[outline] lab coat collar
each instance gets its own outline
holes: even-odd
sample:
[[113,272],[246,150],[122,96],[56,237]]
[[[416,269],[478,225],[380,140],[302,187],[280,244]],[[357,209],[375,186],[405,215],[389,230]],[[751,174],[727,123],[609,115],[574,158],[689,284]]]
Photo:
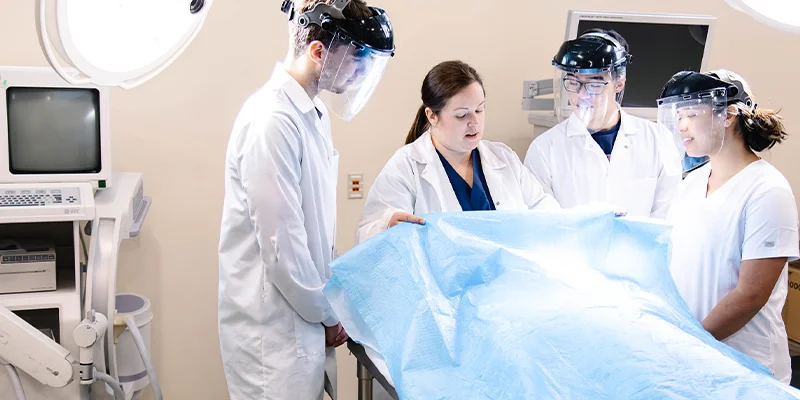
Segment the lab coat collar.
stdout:
[[[629,149],[633,147],[635,142],[630,138],[633,136],[639,134],[641,129],[635,129],[634,122],[631,118],[632,117],[620,108],[620,114],[621,122],[617,137],[615,141],[614,148],[620,147],[624,149]],[[613,156],[613,149],[612,151],[612,158]]]
[[414,141],[410,146],[409,157],[416,162],[426,164],[430,163],[437,159],[436,151],[431,139],[429,131],[427,131]]
[[318,107],[317,103],[320,99],[311,99],[303,88],[287,71],[283,63],[277,63],[273,71],[272,77],[270,79],[270,84],[283,90],[297,109],[305,115],[316,108],[324,115],[325,107]]
[[[567,134],[569,137],[578,136],[590,136],[589,132],[585,127],[582,121],[579,120],[577,116],[573,113],[568,119],[567,128]],[[619,109],[621,122],[619,132],[626,136],[634,135],[638,133],[638,129],[629,129],[631,126],[631,116],[625,112],[625,111],[618,107]]]
[[481,158],[481,164],[484,169],[492,169],[496,170],[504,168],[507,166],[507,163],[499,158],[494,152],[487,148],[487,145],[482,141],[478,144],[478,148]]
[[453,190],[443,190],[445,184],[449,185],[443,165],[439,162],[434,162],[434,160],[438,161],[438,156],[432,142],[429,132],[426,132],[410,145],[409,158],[417,162],[425,165],[420,174],[422,179],[428,182],[434,190],[439,201],[442,206],[442,211],[452,211],[461,210],[460,205]]
[[[431,138],[430,132],[427,131],[412,143],[409,155],[409,157],[418,163],[427,164],[434,162],[438,162],[438,156]],[[491,151],[482,140],[477,147],[480,154],[482,167],[485,169],[500,169],[504,168],[508,165],[498,157],[495,153]]]
[[621,123],[619,132],[622,132],[626,136],[630,136],[635,135],[639,133],[640,129],[631,129],[633,122],[631,119],[632,117],[627,113],[624,110],[620,109],[620,113]]
[[[438,157],[429,132],[426,132],[410,145],[409,158],[426,166],[421,170],[421,178],[430,184],[434,190],[444,212],[461,210],[460,204],[450,184],[443,166]],[[501,169],[507,166],[482,140],[478,146],[484,171]],[[502,203],[504,207],[507,202],[503,200],[503,188],[502,183],[497,173],[484,173],[489,191],[497,208]]]

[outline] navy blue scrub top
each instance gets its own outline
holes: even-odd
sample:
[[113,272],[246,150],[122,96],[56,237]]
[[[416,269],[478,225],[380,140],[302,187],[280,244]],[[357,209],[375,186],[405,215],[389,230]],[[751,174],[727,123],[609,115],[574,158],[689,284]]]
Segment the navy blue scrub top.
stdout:
[[479,153],[477,149],[474,149],[471,154],[473,166],[473,185],[471,188],[467,183],[438,151],[437,152],[453,189],[463,211],[495,210],[494,204],[490,195],[483,171]]
[[596,132],[591,135],[607,156],[609,159],[612,152],[614,143],[620,127],[621,123],[621,119],[613,128],[605,131],[600,131]]

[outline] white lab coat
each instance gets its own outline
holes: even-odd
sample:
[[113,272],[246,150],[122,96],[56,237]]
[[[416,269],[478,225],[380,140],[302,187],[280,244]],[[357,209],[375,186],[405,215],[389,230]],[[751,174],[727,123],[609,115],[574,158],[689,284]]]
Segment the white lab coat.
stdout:
[[614,207],[626,210],[629,216],[665,218],[670,201],[681,179],[681,158],[671,134],[664,128],[650,121],[630,115],[621,110],[621,125],[609,160],[578,118],[573,115],[535,139],[530,146],[525,159],[525,164],[565,209],[592,203],[608,203]]
[[[332,143],[329,115],[319,99],[312,101],[300,85],[278,64],[267,84],[248,99],[236,119],[228,146],[225,169],[225,194],[219,248],[219,332],[223,367],[232,400],[293,400],[322,399],[326,357],[334,357],[333,348],[326,349],[323,323],[332,326],[339,322],[321,290],[331,275],[328,265],[334,257],[334,242],[338,154]],[[330,377],[335,384],[335,363],[328,359]]]
[[[387,229],[391,217],[395,212],[403,211],[418,215],[440,212],[458,212],[462,209],[431,140],[430,133],[426,132],[414,142],[399,149],[388,162],[376,179],[368,194],[356,235],[357,244]],[[482,167],[490,195],[497,210],[524,210],[538,208],[559,208],[558,203],[544,191],[541,185],[536,179],[523,165],[516,154],[507,145],[483,140],[478,145]]]

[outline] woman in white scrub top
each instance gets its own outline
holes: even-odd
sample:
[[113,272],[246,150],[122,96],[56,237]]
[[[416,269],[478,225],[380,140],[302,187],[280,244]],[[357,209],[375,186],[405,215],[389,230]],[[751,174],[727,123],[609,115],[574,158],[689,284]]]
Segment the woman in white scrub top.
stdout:
[[706,330],[719,340],[759,361],[771,370],[776,379],[788,384],[792,376],[786,332],[781,313],[787,294],[787,262],[798,258],[798,215],[794,196],[788,182],[780,172],[756,154],[784,140],[787,136],[780,118],[774,111],[757,108],[749,87],[740,76],[721,70],[709,73],[679,72],[666,84],[659,100],[659,121],[673,130],[689,157],[709,156],[710,160],[706,165],[688,174],[677,190],[666,220],[673,225],[671,273],[681,295]]

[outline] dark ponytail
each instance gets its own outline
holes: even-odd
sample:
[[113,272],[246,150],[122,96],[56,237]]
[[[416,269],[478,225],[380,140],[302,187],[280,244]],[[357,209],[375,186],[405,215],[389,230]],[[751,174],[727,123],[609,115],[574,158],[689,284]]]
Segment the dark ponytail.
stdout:
[[408,133],[405,144],[410,144],[420,137],[430,128],[427,116],[426,109],[430,108],[437,115],[446,105],[448,101],[462,90],[476,81],[483,87],[482,79],[475,69],[460,61],[447,61],[439,64],[429,71],[424,80],[421,91],[422,105],[418,110],[413,124]]
[[427,119],[426,110],[427,107],[423,103],[419,108],[414,121],[406,139],[405,144],[409,144],[412,143],[422,135],[428,128],[429,123]]
[[738,114],[737,119],[739,131],[741,133],[745,143],[751,150],[758,152],[772,148],[776,143],[780,143],[787,138],[788,134],[782,121],[782,117],[775,111],[771,110],[754,109],[752,110],[740,103],[737,104]]

